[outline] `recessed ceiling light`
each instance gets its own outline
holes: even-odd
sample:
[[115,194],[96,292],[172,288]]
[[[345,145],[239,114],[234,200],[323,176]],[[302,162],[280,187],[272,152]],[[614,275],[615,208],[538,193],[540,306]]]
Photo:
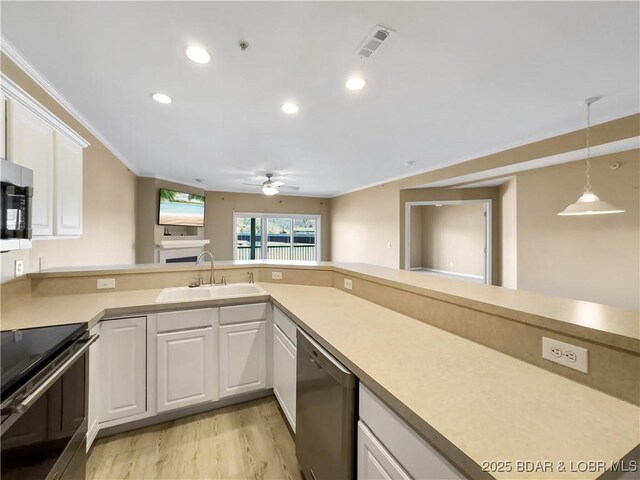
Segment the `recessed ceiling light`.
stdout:
[[164,104],[169,104],[172,102],[172,98],[165,94],[159,93],[155,93],[151,95],[153,99],[157,102]]
[[363,78],[359,77],[353,77],[348,79],[346,83],[346,87],[350,90],[360,90],[365,87],[366,83],[366,82]]
[[189,59],[196,63],[203,64],[209,63],[211,59],[210,54],[203,48],[196,46],[191,46],[186,48],[185,53]]
[[281,106],[281,108],[285,113],[289,114],[293,114],[298,112],[299,111],[299,107],[297,104],[293,103],[286,103]]

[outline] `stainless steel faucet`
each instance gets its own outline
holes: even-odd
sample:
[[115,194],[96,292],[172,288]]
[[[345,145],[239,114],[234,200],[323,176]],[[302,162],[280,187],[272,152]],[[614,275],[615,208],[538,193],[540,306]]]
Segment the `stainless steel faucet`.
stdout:
[[210,281],[209,285],[214,286],[215,284],[215,275],[214,258],[211,252],[206,250],[201,253],[197,256],[196,264],[197,266],[200,262],[201,258],[207,254],[209,255],[210,259],[211,268]]
[[252,271],[248,271],[247,274],[249,278],[249,283],[254,283],[254,273]]

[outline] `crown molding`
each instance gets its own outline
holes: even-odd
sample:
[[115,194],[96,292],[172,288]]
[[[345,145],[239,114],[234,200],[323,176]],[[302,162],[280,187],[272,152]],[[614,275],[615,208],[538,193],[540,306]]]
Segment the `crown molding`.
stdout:
[[42,120],[53,128],[67,137],[82,148],[86,148],[90,145],[88,141],[81,136],[41,104],[3,73],[0,72],[0,90],[5,96],[23,107]]
[[80,123],[132,172],[137,175],[137,171],[132,164],[105,136],[80,113],[78,109],[57,90],[15,47],[2,36],[0,36],[0,50],[46,92],[53,99]]

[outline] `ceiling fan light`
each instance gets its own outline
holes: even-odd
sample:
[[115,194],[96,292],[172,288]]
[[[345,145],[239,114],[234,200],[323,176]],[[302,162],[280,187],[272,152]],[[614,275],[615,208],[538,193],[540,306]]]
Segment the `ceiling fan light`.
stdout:
[[564,216],[573,216],[596,215],[622,213],[626,210],[619,209],[608,202],[600,200],[598,196],[589,191],[585,191],[585,193],[574,203],[566,207],[563,211],[558,213],[557,215]]
[[271,196],[275,195],[279,193],[279,189],[275,185],[269,184],[264,184],[262,188],[262,192],[267,196]]

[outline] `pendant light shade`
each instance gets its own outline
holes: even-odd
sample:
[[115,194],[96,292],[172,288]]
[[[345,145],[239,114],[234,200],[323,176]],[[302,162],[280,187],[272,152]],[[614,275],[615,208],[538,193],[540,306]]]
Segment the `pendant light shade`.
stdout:
[[584,187],[584,192],[580,198],[574,203],[569,205],[562,211],[556,214],[562,216],[572,216],[595,215],[622,213],[626,211],[617,208],[608,202],[602,200],[595,194],[591,192],[590,169],[590,149],[591,105],[601,97],[593,97],[586,100],[587,110],[587,148],[586,171],[586,183]]
[[622,213],[625,211],[615,207],[608,202],[600,200],[598,196],[590,192],[585,192],[575,203],[568,205],[563,211],[558,213],[558,215],[563,216],[594,215],[607,214]]

